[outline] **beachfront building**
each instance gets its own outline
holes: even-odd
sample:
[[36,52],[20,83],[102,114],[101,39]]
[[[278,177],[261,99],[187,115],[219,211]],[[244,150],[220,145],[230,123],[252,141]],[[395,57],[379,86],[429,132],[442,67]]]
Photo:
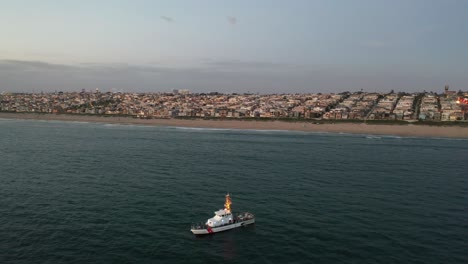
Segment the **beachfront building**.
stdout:
[[414,106],[416,96],[414,95],[404,95],[399,98],[397,103],[393,111],[391,112],[395,115],[395,119],[400,120],[408,120],[415,119],[415,114],[414,116],[415,111]]
[[398,95],[394,93],[390,93],[390,94],[385,95],[383,99],[381,99],[373,109],[369,117],[369,119],[381,120],[385,119],[392,120],[396,120],[396,116],[392,113],[395,107],[398,100]]
[[439,98],[440,102],[441,117],[441,121],[458,121],[465,120],[465,114],[463,110],[461,105],[457,102],[458,98],[456,94],[449,95],[445,94],[447,95]]
[[[0,111],[42,113],[104,115],[123,115],[141,118],[264,118],[329,119],[333,120],[348,119],[366,120],[377,119],[396,119],[409,120],[415,118],[417,95],[404,95],[400,97],[396,94],[362,93],[364,92],[333,94],[273,94],[269,95],[247,94],[230,94],[210,93],[192,94],[184,91],[175,93],[115,93],[111,92],[103,93],[97,90],[91,93],[86,91],[65,93],[61,92],[32,94],[24,93],[1,93],[0,98]],[[421,100],[419,115],[419,119],[426,120],[464,120],[465,109],[457,103],[457,96],[445,95],[440,98],[431,94],[425,94]]]
[[380,94],[376,93],[364,93],[360,92],[351,94],[337,105],[336,107],[327,112],[324,116],[325,119],[356,119],[361,120],[366,119],[368,114],[381,96]]
[[438,96],[437,96],[433,94],[426,94],[421,98],[421,103],[419,109],[419,119],[422,120],[436,121],[440,121],[441,117],[441,114],[439,106],[439,101]]

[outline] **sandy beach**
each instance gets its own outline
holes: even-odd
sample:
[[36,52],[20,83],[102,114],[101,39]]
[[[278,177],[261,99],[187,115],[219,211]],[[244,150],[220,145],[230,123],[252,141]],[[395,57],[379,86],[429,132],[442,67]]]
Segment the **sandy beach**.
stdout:
[[207,120],[159,119],[138,119],[129,117],[72,115],[40,114],[28,113],[0,113],[0,118],[9,119],[48,120],[103,123],[118,124],[133,124],[159,126],[194,127],[203,128],[242,129],[263,130],[284,130],[299,131],[320,132],[341,133],[383,135],[408,136],[433,137],[460,138],[468,138],[468,127],[448,126],[404,125],[374,125],[359,123],[316,124],[313,122],[294,122],[272,121],[266,121],[224,120]]

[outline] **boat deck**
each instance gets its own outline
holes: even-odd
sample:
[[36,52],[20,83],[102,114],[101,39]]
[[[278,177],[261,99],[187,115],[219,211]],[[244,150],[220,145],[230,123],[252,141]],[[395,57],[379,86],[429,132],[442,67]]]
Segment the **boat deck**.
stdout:
[[[234,217],[233,222],[222,225],[216,226],[216,228],[224,226],[226,226],[238,223],[244,222],[255,218],[253,214],[248,212],[244,212]],[[211,228],[212,227],[210,227],[204,223],[199,223],[195,224],[192,224],[192,230],[203,230]]]

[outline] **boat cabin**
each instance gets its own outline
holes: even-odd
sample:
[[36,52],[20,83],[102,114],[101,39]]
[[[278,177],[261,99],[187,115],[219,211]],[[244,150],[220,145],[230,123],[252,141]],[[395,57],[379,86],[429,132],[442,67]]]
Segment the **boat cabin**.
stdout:
[[224,225],[229,224],[233,222],[233,218],[232,214],[230,210],[222,209],[215,212],[214,211],[215,216],[207,220],[206,225],[210,226],[211,227],[215,227]]

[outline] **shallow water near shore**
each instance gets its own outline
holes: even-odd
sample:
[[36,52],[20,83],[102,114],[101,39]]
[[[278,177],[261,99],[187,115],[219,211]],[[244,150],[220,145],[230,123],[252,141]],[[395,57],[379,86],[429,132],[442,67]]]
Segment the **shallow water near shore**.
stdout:
[[[468,228],[467,221],[468,181],[466,171],[468,156],[468,140],[315,133],[283,131],[261,131],[226,129],[204,129],[48,121],[0,120],[0,263],[205,263],[212,262],[247,263],[468,263]],[[204,237],[194,237],[189,230],[192,222],[204,221],[222,206],[226,192],[232,193],[234,211],[252,211],[256,216],[256,225]]]
[[362,123],[353,123],[343,122],[323,124],[318,124],[310,120],[284,121],[275,120],[235,119],[215,119],[211,120],[197,119],[143,119],[127,117],[103,116],[59,114],[17,113],[8,113],[0,112],[0,118],[7,118],[11,120],[42,120],[42,122],[61,122],[66,121],[80,123],[99,123],[108,126],[120,125],[139,126],[153,126],[177,128],[181,129],[210,130],[235,130],[266,131],[280,131],[316,133],[337,133],[345,135],[349,134],[356,135],[380,135],[384,136],[388,135],[409,137],[460,138],[468,139],[468,127],[451,123],[440,122],[437,126],[427,125],[414,125],[409,123],[405,125],[391,125],[383,123],[374,124]]

